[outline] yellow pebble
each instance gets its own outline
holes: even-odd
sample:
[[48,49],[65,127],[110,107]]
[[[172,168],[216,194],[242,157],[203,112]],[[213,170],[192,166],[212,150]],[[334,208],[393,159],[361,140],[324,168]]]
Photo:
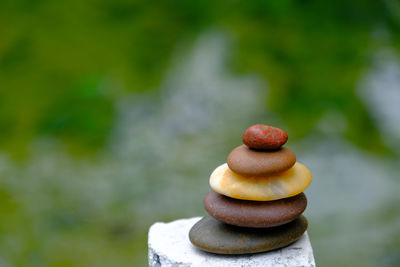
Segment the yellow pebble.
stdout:
[[210,176],[210,185],[213,190],[223,195],[233,198],[238,199],[258,201],[270,201],[290,197],[298,194],[302,192],[310,185],[312,178],[311,172],[303,164],[296,162],[294,166],[287,171],[266,177],[246,177],[233,172],[226,163],[216,168]]

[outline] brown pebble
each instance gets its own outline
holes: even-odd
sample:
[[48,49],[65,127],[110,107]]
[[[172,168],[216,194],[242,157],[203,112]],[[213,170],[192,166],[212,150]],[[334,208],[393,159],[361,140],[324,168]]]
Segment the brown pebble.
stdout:
[[204,207],[209,214],[215,218],[221,221],[232,225],[257,228],[278,226],[292,221],[301,215],[307,206],[307,200],[305,194],[301,193],[293,197],[270,201],[252,201],[235,199],[219,194],[212,190],[207,193],[204,199]]
[[294,153],[290,150],[286,148],[281,148],[277,150],[269,151],[257,151],[250,149],[245,145],[241,145],[233,150],[228,156],[227,163],[230,169],[234,172],[244,176],[253,177],[267,176],[288,170],[294,165],[296,161],[296,157]]

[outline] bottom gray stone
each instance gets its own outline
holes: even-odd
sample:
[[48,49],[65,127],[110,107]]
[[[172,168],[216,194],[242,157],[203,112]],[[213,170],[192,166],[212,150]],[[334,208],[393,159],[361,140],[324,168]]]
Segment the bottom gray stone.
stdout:
[[272,251],[261,253],[245,255],[221,255],[205,252],[193,246],[189,240],[188,235],[190,229],[201,217],[194,218],[177,220],[169,223],[163,223],[157,222],[150,227],[148,238],[149,258],[149,266],[153,267],[168,266],[190,266],[194,267],[207,266],[217,267],[222,266],[242,267],[259,266],[315,266],[315,262],[311,245],[306,231],[299,240],[284,248]]

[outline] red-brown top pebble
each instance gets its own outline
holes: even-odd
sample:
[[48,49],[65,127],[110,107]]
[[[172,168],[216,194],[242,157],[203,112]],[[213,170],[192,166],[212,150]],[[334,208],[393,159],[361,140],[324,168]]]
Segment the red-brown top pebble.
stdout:
[[273,150],[279,148],[287,142],[288,136],[286,132],[281,129],[274,127],[261,124],[257,124],[248,128],[244,133],[242,139],[245,145],[252,149],[261,150]]

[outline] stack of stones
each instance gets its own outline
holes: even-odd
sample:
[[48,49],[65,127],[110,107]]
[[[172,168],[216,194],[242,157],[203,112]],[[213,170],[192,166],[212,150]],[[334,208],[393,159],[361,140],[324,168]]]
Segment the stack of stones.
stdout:
[[312,177],[310,171],[300,163],[296,162],[296,156],[291,150],[281,147],[287,142],[288,136],[283,130],[269,126],[258,124],[250,127],[243,134],[243,145],[236,148],[229,154],[227,162],[215,169],[210,178],[211,189],[204,198],[204,207],[211,216],[206,216],[194,225],[190,231],[189,236],[191,242],[200,249],[210,252],[222,254],[242,254],[262,252],[284,247],[300,238],[306,230],[308,224],[306,218],[302,214],[307,205],[307,199],[303,191],[310,185]]

